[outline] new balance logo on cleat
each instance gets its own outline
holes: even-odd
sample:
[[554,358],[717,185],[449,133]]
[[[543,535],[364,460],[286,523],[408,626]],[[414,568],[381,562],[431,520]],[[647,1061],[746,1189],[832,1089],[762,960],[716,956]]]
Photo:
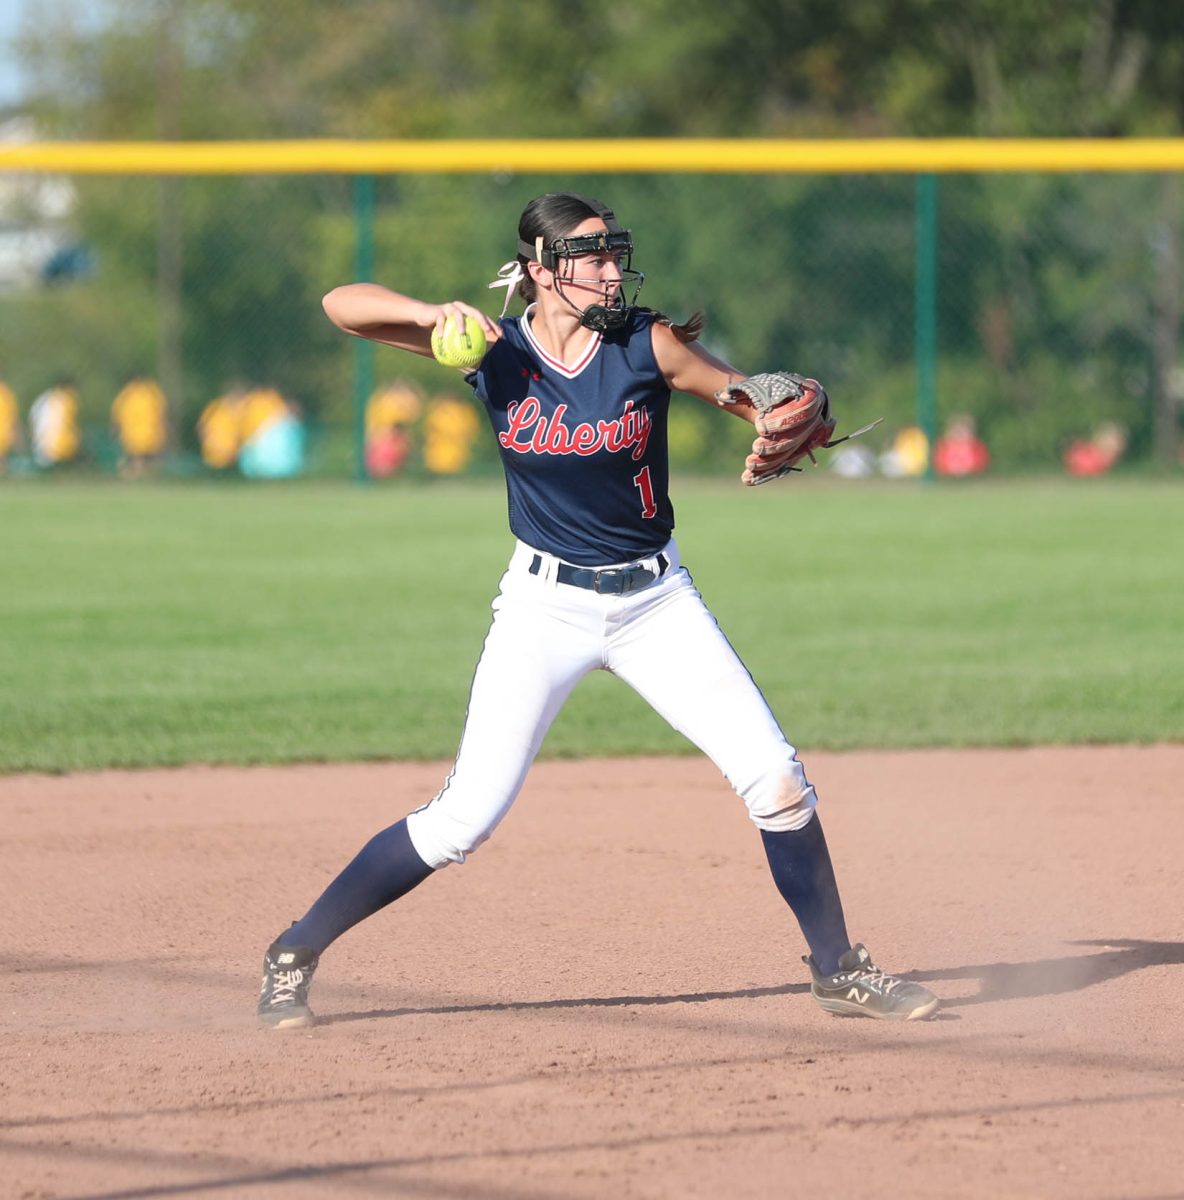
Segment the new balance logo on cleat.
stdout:
[[802,959],[810,968],[812,977],[811,992],[817,1002],[825,1011],[842,1016],[861,1016],[884,1020],[917,1020],[929,1018],[938,1009],[940,1001],[934,993],[920,984],[891,975],[875,966],[863,944],[857,944],[840,957],[837,971],[832,975],[821,975],[811,955]]
[[261,988],[257,1011],[259,1021],[266,1026],[277,1029],[309,1027],[316,1020],[308,1004],[308,990],[319,960],[317,954],[311,949],[300,947],[282,947],[272,944],[265,955]]

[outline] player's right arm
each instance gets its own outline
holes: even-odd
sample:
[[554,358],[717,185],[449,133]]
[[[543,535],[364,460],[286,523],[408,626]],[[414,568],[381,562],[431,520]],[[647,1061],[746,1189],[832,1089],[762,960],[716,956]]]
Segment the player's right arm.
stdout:
[[353,283],[336,288],[325,295],[322,304],[329,319],[347,333],[428,357],[432,356],[431,337],[434,330],[442,329],[448,319],[463,320],[462,314],[473,317],[481,326],[489,343],[501,337],[500,327],[477,309],[462,301],[433,304],[403,295],[380,285],[369,283]]

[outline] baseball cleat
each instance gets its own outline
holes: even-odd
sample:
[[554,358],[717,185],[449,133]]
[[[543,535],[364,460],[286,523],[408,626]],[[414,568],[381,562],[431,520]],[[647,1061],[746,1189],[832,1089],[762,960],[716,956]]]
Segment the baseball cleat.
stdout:
[[304,1028],[314,1024],[315,1018],[308,1004],[308,990],[320,957],[310,948],[283,946],[273,942],[266,952],[263,967],[263,977],[257,1009],[258,1020],[270,1028]]
[[812,956],[802,957],[812,973],[811,992],[818,1004],[827,1012],[843,1016],[858,1016],[884,1020],[919,1020],[929,1018],[939,1007],[939,998],[924,986],[886,973],[873,964],[869,953],[862,944],[857,944],[840,957],[837,972],[832,975],[821,975]]

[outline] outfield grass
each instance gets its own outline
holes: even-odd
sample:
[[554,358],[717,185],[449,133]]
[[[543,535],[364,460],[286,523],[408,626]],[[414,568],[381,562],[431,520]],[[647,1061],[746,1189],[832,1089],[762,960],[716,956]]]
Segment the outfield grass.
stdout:
[[[365,488],[348,484],[257,486],[23,481],[0,484],[0,771],[62,770],[120,765],[451,757],[457,746],[471,674],[488,622],[488,604],[510,547],[500,485]],[[681,551],[705,596],[796,744],[804,749],[1184,740],[1184,486],[1163,481],[1004,482],[963,486],[836,482],[820,478],[749,490],[731,484],[682,482],[675,489]],[[549,735],[543,755],[665,753],[690,749],[621,684],[599,673],[583,683]]]

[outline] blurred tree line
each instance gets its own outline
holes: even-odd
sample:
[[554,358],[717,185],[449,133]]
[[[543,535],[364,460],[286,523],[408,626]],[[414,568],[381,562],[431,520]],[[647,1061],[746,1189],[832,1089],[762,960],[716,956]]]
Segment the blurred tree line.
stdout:
[[[1184,116],[1184,29],[1177,6],[1156,0],[747,0],[649,0],[624,6],[553,0],[108,0],[101,25],[66,0],[45,0],[21,36],[39,134],[47,139],[180,139],[540,137],[1178,136]],[[913,181],[907,177],[618,175],[403,176],[378,179],[375,266],[379,280],[430,299],[464,297],[495,312],[502,294],[485,286],[514,251],[516,215],[533,194],[562,187],[604,196],[636,232],[638,265],[650,275],[641,300],[676,315],[708,308],[707,344],[746,369],[797,368],[822,376],[840,403],[844,426],[882,415],[901,425],[913,416]],[[276,384],[318,421],[349,422],[352,347],[321,316],[319,296],[354,275],[353,181],[332,176],[237,178],[77,178],[73,227],[95,263],[90,275],[0,298],[0,353],[8,379],[26,397],[64,373],[78,378],[88,412],[101,419],[122,379],[145,370],[173,377],[175,407],[186,432],[203,404],[235,381]],[[973,412],[1001,462],[1024,466],[1055,462],[1059,440],[1109,418],[1128,426],[1134,452],[1175,458],[1181,196],[1174,176],[946,176],[940,181],[938,410]],[[678,435],[707,461],[717,425],[698,427],[695,414]],[[439,385],[439,368],[386,358],[378,365]]]

